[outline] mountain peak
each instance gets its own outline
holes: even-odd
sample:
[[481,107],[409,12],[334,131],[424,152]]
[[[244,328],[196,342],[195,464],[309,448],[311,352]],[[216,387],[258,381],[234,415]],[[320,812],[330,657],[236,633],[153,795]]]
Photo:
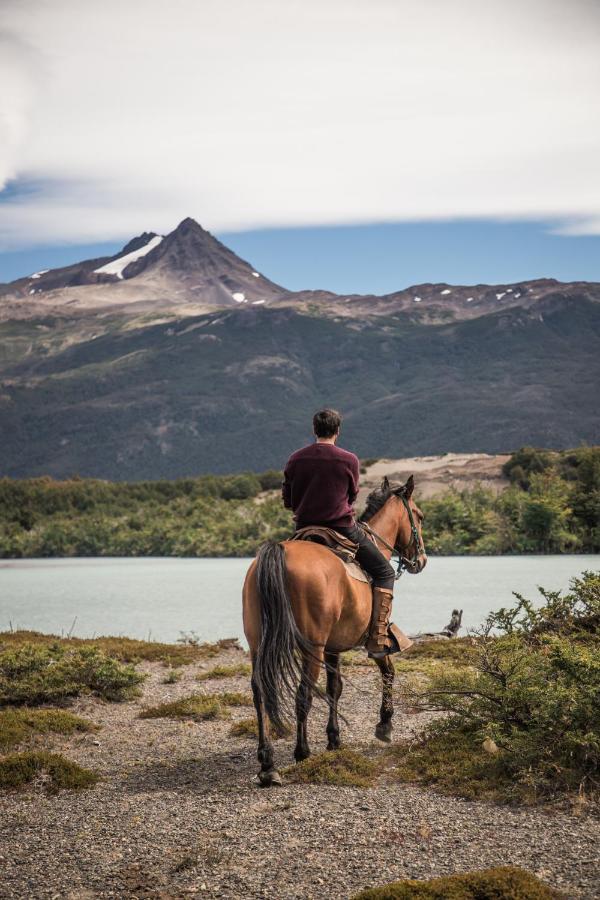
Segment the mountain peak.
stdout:
[[196,220],[191,217],[186,217],[179,223],[172,233],[173,234],[180,233],[197,232],[205,234],[209,234]]

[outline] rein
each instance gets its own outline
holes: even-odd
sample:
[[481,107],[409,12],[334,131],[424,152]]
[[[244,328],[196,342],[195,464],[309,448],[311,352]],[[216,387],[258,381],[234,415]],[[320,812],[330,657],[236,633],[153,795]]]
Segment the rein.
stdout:
[[[417,564],[420,552],[424,549],[422,545],[419,533],[415,523],[413,513],[409,503],[404,496],[399,495],[407,512],[411,530],[411,537],[408,543],[404,547],[400,548],[391,545],[375,531],[365,522],[360,523],[361,527],[378,542],[391,552],[392,556],[396,555],[398,558],[398,564],[395,578],[398,580],[406,569]],[[413,541],[415,546],[413,558],[409,560],[401,554],[406,551]]]

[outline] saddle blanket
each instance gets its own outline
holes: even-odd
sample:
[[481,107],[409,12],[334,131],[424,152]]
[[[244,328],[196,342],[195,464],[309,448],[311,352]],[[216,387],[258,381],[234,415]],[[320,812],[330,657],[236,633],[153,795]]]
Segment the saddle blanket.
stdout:
[[341,559],[349,576],[359,581],[370,584],[373,580],[360,566],[355,560],[355,555],[358,549],[357,544],[333,529],[323,526],[307,526],[295,532],[289,541],[300,540],[318,543],[330,550]]

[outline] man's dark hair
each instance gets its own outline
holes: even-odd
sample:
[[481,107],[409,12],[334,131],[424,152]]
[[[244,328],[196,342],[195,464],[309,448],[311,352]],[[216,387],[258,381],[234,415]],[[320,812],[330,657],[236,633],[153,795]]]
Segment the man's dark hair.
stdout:
[[313,417],[313,429],[317,437],[328,438],[336,434],[340,427],[342,420],[342,416],[335,410],[326,408],[317,412]]

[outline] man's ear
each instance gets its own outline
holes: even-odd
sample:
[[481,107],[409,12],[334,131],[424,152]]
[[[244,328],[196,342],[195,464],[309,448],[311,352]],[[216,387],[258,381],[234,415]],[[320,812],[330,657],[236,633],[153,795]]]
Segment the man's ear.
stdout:
[[381,491],[386,493],[389,489],[389,480],[387,476],[384,476],[384,477],[381,483]]
[[411,499],[414,489],[414,476],[411,474],[407,480],[406,484],[404,486],[404,494],[407,500]]

